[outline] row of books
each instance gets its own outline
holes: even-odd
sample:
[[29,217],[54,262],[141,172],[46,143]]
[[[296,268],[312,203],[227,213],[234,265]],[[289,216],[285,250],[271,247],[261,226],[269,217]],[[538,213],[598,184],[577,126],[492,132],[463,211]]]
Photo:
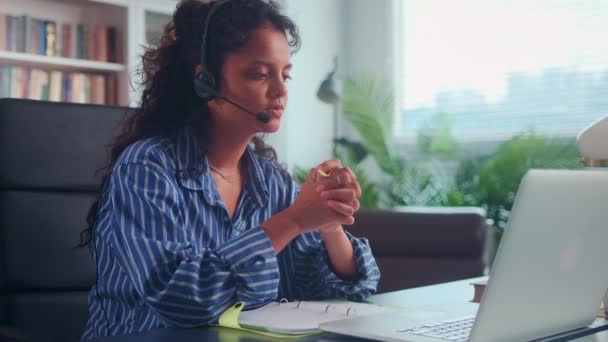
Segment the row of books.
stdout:
[[117,28],[110,26],[96,26],[80,23],[63,23],[59,24],[55,21],[36,18],[26,15],[11,15],[0,13],[0,50],[5,51],[20,52],[51,56],[56,56],[120,63],[121,61],[119,48],[121,43]]
[[113,105],[117,104],[116,93],[116,77],[112,75],[88,74],[77,72],[49,71],[34,68],[16,67],[0,67],[0,97],[22,98],[63,102],[102,104]]

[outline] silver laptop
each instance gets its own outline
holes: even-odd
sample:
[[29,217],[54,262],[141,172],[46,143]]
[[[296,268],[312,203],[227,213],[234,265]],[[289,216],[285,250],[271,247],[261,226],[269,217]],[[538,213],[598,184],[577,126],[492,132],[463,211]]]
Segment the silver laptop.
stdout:
[[604,262],[608,253],[608,171],[574,170],[530,170],[520,184],[511,215],[500,245],[486,289],[476,314],[469,317],[449,317],[445,314],[422,321],[408,318],[407,311],[403,315],[389,314],[356,318],[322,324],[321,330],[340,334],[386,341],[436,342],[441,341],[528,341],[585,327],[595,320],[603,294],[608,286],[608,271]]

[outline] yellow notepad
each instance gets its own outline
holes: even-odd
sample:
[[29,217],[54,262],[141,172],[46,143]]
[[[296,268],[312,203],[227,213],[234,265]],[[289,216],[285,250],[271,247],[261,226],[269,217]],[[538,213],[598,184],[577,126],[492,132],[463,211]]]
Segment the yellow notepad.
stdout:
[[397,310],[395,309],[372,304],[338,301],[333,301],[323,301],[273,302],[259,308],[242,312],[243,303],[237,303],[221,316],[219,322],[220,326],[251,331],[275,337],[292,337],[320,333],[319,324],[361,316],[366,316],[388,312]]

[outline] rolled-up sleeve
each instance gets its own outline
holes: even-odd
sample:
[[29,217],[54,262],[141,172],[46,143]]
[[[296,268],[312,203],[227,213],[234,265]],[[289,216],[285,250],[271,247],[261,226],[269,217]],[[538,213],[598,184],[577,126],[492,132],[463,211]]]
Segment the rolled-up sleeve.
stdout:
[[300,299],[314,299],[345,298],[358,301],[362,301],[376,292],[378,282],[380,278],[380,272],[371,251],[368,241],[363,238],[357,238],[346,232],[353,246],[358,276],[350,280],[340,278],[332,269],[328,254],[319,231],[301,235],[296,241],[294,257],[297,291]]
[[110,192],[113,214],[112,234],[109,243],[120,266],[127,275],[138,294],[161,321],[170,326],[191,327],[215,322],[221,313],[236,301],[244,301],[248,304],[256,305],[276,298],[279,284],[279,273],[276,256],[269,238],[260,227],[254,227],[212,250],[193,247],[189,230],[185,223],[183,211],[185,207],[175,180],[159,168],[143,164],[122,164],[115,167],[110,181],[113,188]]
[[[353,247],[358,275],[354,280],[346,280],[339,277],[332,269],[330,259],[322,237],[319,231],[314,231],[299,235],[292,243],[295,280],[295,291],[297,299],[306,300],[316,300],[338,298],[345,298],[353,300],[362,301],[376,292],[377,287],[380,277],[380,272],[373,255],[367,239],[354,237],[350,233],[346,233]],[[292,204],[295,200],[301,188],[291,180],[288,185]]]

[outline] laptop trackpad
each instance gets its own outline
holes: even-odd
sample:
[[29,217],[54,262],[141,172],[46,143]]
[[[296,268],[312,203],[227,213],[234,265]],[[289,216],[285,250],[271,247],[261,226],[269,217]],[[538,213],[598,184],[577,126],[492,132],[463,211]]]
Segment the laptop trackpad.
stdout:
[[390,331],[403,330],[417,326],[421,324],[435,322],[449,319],[458,318],[454,313],[450,313],[437,311],[427,311],[418,310],[410,312],[404,311],[399,311],[363,317],[359,317],[321,324],[321,330],[335,333],[350,334],[346,332],[361,331]]

